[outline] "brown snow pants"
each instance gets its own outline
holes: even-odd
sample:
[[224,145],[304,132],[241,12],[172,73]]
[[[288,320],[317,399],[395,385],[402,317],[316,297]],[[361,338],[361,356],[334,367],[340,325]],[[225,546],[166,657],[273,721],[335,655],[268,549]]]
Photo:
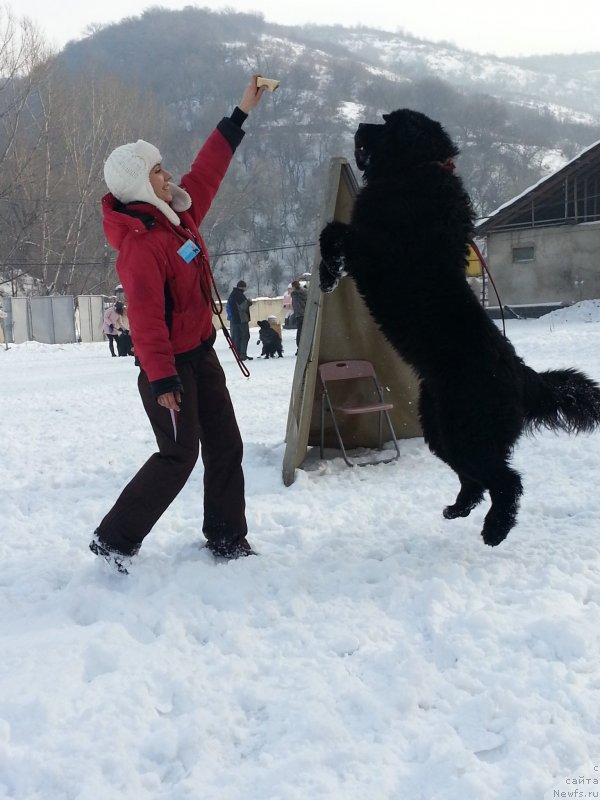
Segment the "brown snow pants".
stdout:
[[242,541],[248,532],[245,514],[244,479],[242,468],[243,445],[222,368],[214,350],[211,346],[177,367],[183,388],[180,412],[174,412],[159,405],[154,397],[145,373],[141,369],[138,381],[140,395],[157,440],[159,452],[152,455],[125,488],[98,528],[99,539],[111,548],[127,554],[136,552],[144,538],[184,486],[196,463],[200,448],[204,469],[204,518],[202,531],[210,543],[234,545]]

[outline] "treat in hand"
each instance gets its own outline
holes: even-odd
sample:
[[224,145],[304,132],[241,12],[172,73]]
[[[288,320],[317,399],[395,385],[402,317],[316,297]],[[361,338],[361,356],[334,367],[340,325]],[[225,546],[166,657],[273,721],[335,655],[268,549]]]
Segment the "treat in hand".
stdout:
[[256,82],[258,88],[265,86],[268,91],[274,92],[280,85],[280,81],[275,79],[270,79],[259,76]]

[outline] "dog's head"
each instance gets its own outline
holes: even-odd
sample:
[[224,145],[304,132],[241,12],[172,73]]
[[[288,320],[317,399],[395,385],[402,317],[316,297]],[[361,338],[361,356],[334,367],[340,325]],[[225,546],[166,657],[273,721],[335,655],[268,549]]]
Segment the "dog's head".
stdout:
[[388,176],[401,173],[407,169],[428,162],[444,163],[458,155],[459,151],[439,122],[433,120],[422,113],[408,109],[401,109],[383,115],[384,124],[360,123],[355,134],[355,158],[358,169],[364,172],[364,177],[368,181],[380,176]]
[[257,323],[258,327],[262,329],[263,330],[269,329],[270,325],[268,321],[266,320],[259,320]]

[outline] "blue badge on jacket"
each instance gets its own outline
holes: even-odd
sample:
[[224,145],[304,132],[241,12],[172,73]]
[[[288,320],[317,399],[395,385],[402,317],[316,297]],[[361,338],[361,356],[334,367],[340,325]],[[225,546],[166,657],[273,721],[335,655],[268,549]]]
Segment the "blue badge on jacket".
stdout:
[[200,252],[198,245],[191,240],[188,240],[179,248],[177,252],[182,258],[186,263],[190,263]]

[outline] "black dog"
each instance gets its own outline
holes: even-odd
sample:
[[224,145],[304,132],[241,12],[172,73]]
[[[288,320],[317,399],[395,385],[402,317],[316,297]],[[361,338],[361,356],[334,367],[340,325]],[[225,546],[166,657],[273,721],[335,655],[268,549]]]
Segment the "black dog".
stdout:
[[267,358],[274,358],[277,352],[278,357],[283,357],[283,351],[281,338],[276,331],[272,328],[267,320],[258,321],[258,325],[260,329],[259,334],[259,340],[257,344],[262,343],[262,349],[261,356]]
[[332,291],[344,271],[351,275],[379,327],[401,356],[415,369],[420,381],[419,414],[425,440],[433,453],[448,464],[459,476],[460,490],[455,502],[443,510],[448,519],[467,516],[489,490],[491,502],[481,533],[486,544],[496,546],[504,539],[515,524],[522,487],[520,475],[508,465],[513,448],[521,435],[543,427],[574,433],[593,430],[600,422],[600,386],[573,368],[538,373],[526,366],[484,310],[465,280],[468,246],[473,234],[474,213],[462,182],[452,171],[458,150],[440,124],[418,112],[404,109],[384,115],[384,124],[360,124],[355,135],[355,157],[358,168],[364,172],[364,187],[357,197],[350,224],[331,222],[321,233],[320,283],[322,291]]

